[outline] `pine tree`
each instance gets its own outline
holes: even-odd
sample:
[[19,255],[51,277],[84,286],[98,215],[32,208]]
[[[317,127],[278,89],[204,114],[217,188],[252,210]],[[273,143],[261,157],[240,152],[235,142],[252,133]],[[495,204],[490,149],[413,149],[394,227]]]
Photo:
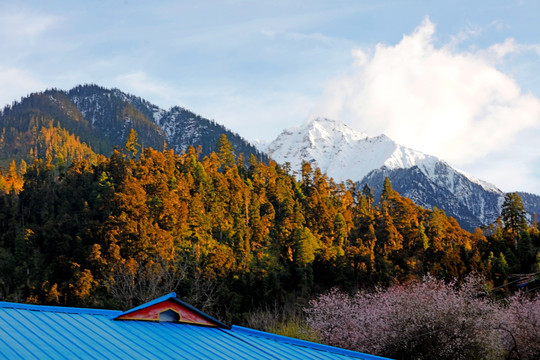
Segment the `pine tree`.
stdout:
[[226,135],[222,134],[217,142],[218,154],[219,159],[222,165],[227,167],[231,167],[235,166],[235,162],[234,147],[229,141]]
[[520,263],[521,271],[524,272],[529,272],[532,264],[532,245],[530,236],[527,230],[525,229],[521,231],[518,242],[518,247],[517,251],[518,259]]
[[297,229],[295,233],[295,248],[296,252],[295,257],[297,264],[304,267],[310,264],[314,261],[315,257],[315,252],[319,247],[318,241],[316,238],[307,227],[303,227]]
[[125,150],[132,155],[133,160],[134,159],[139,151],[141,146],[138,142],[138,135],[136,131],[132,128],[131,129],[125,144]]
[[522,230],[526,229],[527,226],[524,207],[520,196],[516,192],[512,193],[507,193],[505,196],[504,202],[502,206],[501,216],[504,223],[504,229],[511,237],[514,245],[514,249],[518,250],[518,238]]

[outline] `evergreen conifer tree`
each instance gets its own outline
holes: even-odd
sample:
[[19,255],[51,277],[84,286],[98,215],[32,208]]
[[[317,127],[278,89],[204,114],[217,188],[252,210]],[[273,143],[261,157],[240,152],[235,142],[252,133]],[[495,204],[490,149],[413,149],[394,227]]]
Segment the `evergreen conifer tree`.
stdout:
[[504,223],[504,228],[506,232],[511,237],[516,251],[518,248],[518,238],[522,230],[526,229],[527,226],[524,207],[520,196],[515,192],[513,193],[507,193],[505,196],[504,202],[502,206],[501,216]]

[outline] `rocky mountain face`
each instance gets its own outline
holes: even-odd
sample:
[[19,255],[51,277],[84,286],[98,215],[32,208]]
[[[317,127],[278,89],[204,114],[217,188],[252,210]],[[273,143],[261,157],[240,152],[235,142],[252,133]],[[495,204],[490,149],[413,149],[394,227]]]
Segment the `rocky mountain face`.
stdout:
[[196,148],[200,145],[204,155],[216,150],[216,145],[219,138],[222,134],[226,134],[229,141],[234,147],[236,154],[244,154],[246,161],[251,153],[258,159],[262,159],[267,160],[267,156],[261,152],[253,145],[237,134],[227,129],[223,126],[211,120],[208,120],[197,115],[190,111],[180,107],[174,107],[167,111],[161,111],[154,118],[159,127],[163,130],[167,139],[168,146],[179,153],[185,152],[191,144]]
[[521,197],[524,207],[529,215],[529,221],[531,221],[535,220],[535,214],[540,214],[540,197],[539,195],[523,192],[517,192],[517,194]]
[[504,198],[504,192],[491,188],[487,189],[451,167],[442,161],[435,165],[431,174],[427,174],[418,166],[407,168],[390,169],[383,167],[372,171],[358,183],[366,184],[374,189],[377,198],[382,191],[383,182],[385,177],[389,178],[394,189],[402,195],[411,199],[418,205],[428,209],[439,208],[444,210],[446,214],[457,219],[461,226],[470,231],[480,226],[494,222],[500,214],[501,208]]
[[36,145],[43,128],[56,127],[66,130],[88,145],[97,153],[109,155],[114,147],[123,147],[132,128],[137,131],[140,145],[161,150],[165,145],[180,153],[192,145],[197,149],[200,144],[203,157],[215,150],[219,137],[225,134],[237,153],[243,153],[247,160],[252,153],[259,159],[267,159],[264,155],[240,136],[215,122],[204,118],[184,108],[174,107],[168,110],[164,110],[139,97],[125,93],[117,89],[108,89],[95,85],[82,85],[68,91],[52,90],[32,94],[0,112],[0,129],[2,137],[0,143],[0,159],[25,158]]
[[[504,198],[504,193],[494,185],[485,182],[452,167],[444,161],[432,156],[399,145],[385,135],[370,137],[354,130],[348,126],[337,121],[322,118],[318,118],[301,126],[283,131],[267,148],[269,156],[278,163],[290,163],[292,170],[299,171],[303,161],[309,162],[337,181],[353,180],[360,186],[366,184],[373,188],[376,199],[380,195],[385,177],[389,178],[395,190],[402,195],[410,198],[417,204],[429,209],[438,208],[442,209],[449,215],[456,218],[462,227],[472,231],[476,227],[494,222],[499,215]],[[540,209],[540,196],[521,193],[526,210],[530,214],[538,213]]]
[[[167,139],[163,130],[154,122],[153,114],[159,110],[157,106],[153,105],[142,99],[124,93],[117,89],[110,90],[94,85],[88,85],[75,87],[66,93],[68,100],[74,104],[84,120],[89,123],[89,127],[110,145],[120,147],[124,145],[131,128],[137,131],[140,144],[145,147],[152,147],[156,149],[162,149],[164,144]],[[64,93],[52,94],[56,96]]]
[[[243,153],[247,157],[252,153],[258,158],[266,157],[252,145],[237,134],[214,121],[209,120],[181,107],[177,106],[165,110],[139,97],[124,93],[117,89],[108,90],[97,86],[85,86],[77,87],[69,91],[69,96],[81,112],[97,126],[102,125],[98,122],[103,119],[110,119],[112,116],[104,116],[104,111],[111,103],[110,99],[118,100],[122,103],[127,104],[135,109],[134,116],[124,116],[129,110],[120,113],[126,126],[132,125],[133,117],[145,119],[149,127],[155,127],[161,138],[160,149],[163,145],[165,140],[168,147],[179,153],[185,152],[190,145],[196,147],[201,146],[202,155],[206,155],[215,150],[218,139],[224,133],[234,147],[237,154]],[[152,128],[141,129],[143,133],[155,133]],[[126,135],[122,132],[117,134],[124,140]],[[118,111],[112,113],[118,114]]]

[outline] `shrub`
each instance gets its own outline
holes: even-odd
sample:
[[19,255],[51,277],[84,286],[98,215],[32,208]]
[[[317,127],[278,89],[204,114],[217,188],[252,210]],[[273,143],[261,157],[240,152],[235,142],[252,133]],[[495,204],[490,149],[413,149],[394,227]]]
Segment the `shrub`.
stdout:
[[319,338],[318,334],[308,325],[304,314],[300,311],[291,306],[286,306],[281,308],[276,305],[269,307],[257,311],[253,311],[248,314],[244,323],[248,327],[280,335],[309,341],[318,342]]

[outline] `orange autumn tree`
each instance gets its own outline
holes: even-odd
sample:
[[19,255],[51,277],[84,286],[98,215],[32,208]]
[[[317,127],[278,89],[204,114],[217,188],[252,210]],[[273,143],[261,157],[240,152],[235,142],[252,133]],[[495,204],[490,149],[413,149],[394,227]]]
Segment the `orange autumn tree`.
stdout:
[[[501,270],[520,266],[518,253],[512,260],[502,223],[470,234],[439,209],[423,209],[395,191],[387,178],[380,196],[368,187],[350,182],[339,184],[305,162],[298,177],[286,166],[260,162],[252,155],[247,159],[239,155],[225,137],[220,138],[220,150],[201,159],[201,150],[190,147],[183,154],[140,147],[133,131],[124,149],[115,149],[109,158],[100,157],[93,162],[85,158],[62,165],[50,156],[27,166],[21,193],[0,191],[0,293],[5,298],[90,306],[119,306],[121,300],[136,304],[159,293],[175,290],[195,305],[234,314],[265,304],[271,299],[281,303],[305,299],[322,290],[337,286],[347,290],[411,282],[429,273],[445,280],[461,279],[470,271],[480,272],[491,281],[501,282]],[[531,253],[537,241],[531,230]],[[22,174],[20,165],[11,175]],[[219,307],[228,304],[227,311]]]

